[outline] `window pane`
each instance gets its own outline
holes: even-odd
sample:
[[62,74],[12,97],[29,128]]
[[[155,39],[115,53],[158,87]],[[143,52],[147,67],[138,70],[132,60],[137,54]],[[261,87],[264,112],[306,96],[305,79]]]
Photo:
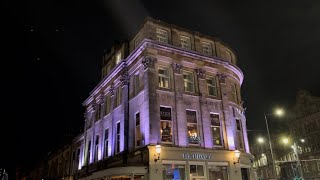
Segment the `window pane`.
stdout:
[[179,165],[171,164],[169,165],[164,165],[163,172],[163,174],[164,180],[183,180],[187,179],[185,177],[185,166],[183,165]]
[[217,114],[210,114],[211,124],[213,126],[220,126],[220,122],[219,115]]
[[221,140],[221,136],[220,127],[212,127],[212,131],[213,141],[214,145],[221,146],[222,144]]
[[162,142],[172,142],[172,129],[171,122],[169,121],[160,121],[160,125],[161,139]]
[[196,111],[191,111],[187,110],[186,112],[187,118],[187,122],[190,123],[197,123]]
[[196,176],[204,176],[204,172],[203,165],[190,165],[190,173],[191,177]]
[[173,120],[171,118],[171,108],[164,107],[160,107],[160,119],[163,120],[171,120],[169,121]]
[[208,166],[209,174],[209,180],[227,180],[227,167],[212,166]]
[[198,144],[199,142],[197,130],[197,124],[189,124],[187,125],[188,133],[188,142],[191,144]]

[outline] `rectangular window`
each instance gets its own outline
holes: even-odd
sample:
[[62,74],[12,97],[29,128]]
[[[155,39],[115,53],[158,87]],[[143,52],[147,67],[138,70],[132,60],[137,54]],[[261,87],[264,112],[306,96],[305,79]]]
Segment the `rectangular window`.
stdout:
[[140,125],[140,113],[136,113],[135,118],[135,128],[136,126],[135,131],[135,147],[140,147],[141,145],[141,140]]
[[95,148],[95,152],[94,157],[95,155],[94,160],[96,163],[98,160],[98,156],[99,142],[99,135],[96,135]]
[[137,72],[134,76],[134,94],[137,95],[139,93],[140,89],[140,85],[139,72]]
[[171,143],[172,141],[172,121],[171,112],[171,108],[165,107],[160,107],[160,126],[161,140],[162,142],[166,142]]
[[231,100],[236,103],[238,103],[237,98],[237,92],[236,85],[232,83],[231,84],[231,97],[232,99]]
[[105,134],[104,139],[104,153],[105,157],[108,157],[109,155],[109,129],[105,129],[105,133],[104,136]]
[[101,108],[102,104],[97,104],[96,113],[96,120],[98,120],[102,117],[100,117],[101,113]]
[[120,105],[121,104],[122,96],[122,89],[121,85],[117,87],[116,90],[115,106],[116,107]]
[[105,111],[104,115],[106,115],[110,113],[111,103],[110,95],[108,95],[107,97],[106,95],[105,104],[105,110],[103,111]]
[[199,138],[198,131],[197,118],[196,111],[194,111],[186,110],[187,122],[188,138],[188,143],[191,144],[199,144]]
[[304,172],[309,172],[309,166],[307,161],[304,161],[303,166]]
[[207,77],[206,82],[207,82],[208,94],[211,96],[217,97],[217,87],[216,78],[214,77]]
[[244,149],[243,136],[243,131],[241,121],[240,119],[236,119],[237,135],[239,148],[242,150]]
[[191,41],[190,37],[185,36],[181,35],[180,36],[180,41],[181,47],[187,49],[191,49]]
[[116,153],[119,153],[120,151],[120,122],[118,122],[116,128]]
[[184,83],[184,91],[189,92],[195,92],[194,83],[194,74],[191,72],[184,71],[183,73]]
[[217,114],[210,114],[211,124],[212,135],[213,141],[213,145],[216,146],[222,146],[221,124],[220,122],[219,115]]
[[87,158],[87,162],[90,163],[91,147],[91,141],[89,141],[88,144],[88,149]]
[[167,165],[163,165],[163,170],[164,180],[184,180],[186,179],[185,174],[185,165],[169,164],[165,164]]
[[209,175],[209,179],[212,180],[227,180],[228,178],[228,176],[227,167],[223,166],[219,166],[209,165],[208,167]]
[[121,52],[118,52],[116,55],[116,64],[119,64],[121,60]]
[[198,180],[205,179],[204,168],[204,166],[202,165],[190,165],[190,180]]
[[230,61],[231,63],[232,61],[232,56],[231,52],[227,51],[226,52],[226,59]]
[[156,31],[157,40],[160,42],[167,43],[168,43],[168,32],[165,30],[157,28]]
[[212,44],[207,42],[203,42],[202,45],[202,49],[204,54],[210,55],[214,54],[212,52]]
[[164,88],[169,88],[170,80],[169,68],[165,67],[159,67],[158,72],[159,87]]

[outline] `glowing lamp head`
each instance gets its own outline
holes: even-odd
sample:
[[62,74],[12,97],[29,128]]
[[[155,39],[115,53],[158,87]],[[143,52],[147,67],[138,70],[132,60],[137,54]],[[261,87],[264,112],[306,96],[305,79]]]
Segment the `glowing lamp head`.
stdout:
[[279,116],[280,117],[284,115],[284,110],[282,109],[276,109],[275,111],[275,115]]
[[257,139],[258,143],[262,144],[260,143],[264,143],[264,139],[261,137],[260,137]]
[[299,140],[303,143],[306,141],[303,139]]
[[284,144],[288,144],[289,140],[288,138],[283,138],[282,141]]
[[161,146],[162,145],[158,144],[155,146],[156,153],[159,154],[161,153]]
[[263,157],[265,157],[265,154],[263,153],[260,155]]
[[235,150],[234,153],[235,156],[238,160],[240,157],[241,152],[239,150]]

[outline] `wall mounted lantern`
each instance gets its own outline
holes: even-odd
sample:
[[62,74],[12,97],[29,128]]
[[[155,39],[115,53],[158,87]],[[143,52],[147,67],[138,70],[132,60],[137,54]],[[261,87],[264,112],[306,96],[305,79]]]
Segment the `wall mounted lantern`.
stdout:
[[156,162],[160,159],[161,147],[161,146],[158,142],[157,145],[156,144],[155,149],[156,153],[154,154],[155,158],[154,161]]
[[237,160],[233,163],[235,164],[240,162],[240,158],[241,152],[239,150],[235,150],[234,153],[234,159]]

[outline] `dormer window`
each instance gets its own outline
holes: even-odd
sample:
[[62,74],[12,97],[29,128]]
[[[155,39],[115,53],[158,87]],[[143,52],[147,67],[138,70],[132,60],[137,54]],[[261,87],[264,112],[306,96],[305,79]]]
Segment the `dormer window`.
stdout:
[[202,49],[203,53],[208,55],[212,55],[212,44],[207,42],[202,42]]
[[156,31],[157,40],[160,42],[167,43],[168,43],[168,32],[165,30],[157,28]]
[[116,64],[118,64],[121,60],[121,52],[118,52],[116,55]]
[[230,53],[227,49],[226,54],[226,59],[230,61],[231,63],[232,61],[232,56],[231,51]]
[[180,37],[180,41],[181,47],[187,49],[191,49],[191,41],[190,37],[185,36],[181,35]]

